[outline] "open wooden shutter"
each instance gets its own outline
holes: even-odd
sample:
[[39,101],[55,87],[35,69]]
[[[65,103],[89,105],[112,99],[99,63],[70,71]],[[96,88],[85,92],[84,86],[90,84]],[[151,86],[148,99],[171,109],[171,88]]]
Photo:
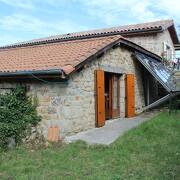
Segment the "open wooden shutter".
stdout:
[[129,117],[133,117],[135,114],[135,94],[134,79],[134,75],[132,74],[127,74],[126,77],[126,115],[129,119]]
[[105,92],[104,87],[104,71],[100,70],[96,70],[95,73],[95,83],[96,99],[96,125],[97,127],[101,127],[104,126],[105,122],[105,101],[104,90]]

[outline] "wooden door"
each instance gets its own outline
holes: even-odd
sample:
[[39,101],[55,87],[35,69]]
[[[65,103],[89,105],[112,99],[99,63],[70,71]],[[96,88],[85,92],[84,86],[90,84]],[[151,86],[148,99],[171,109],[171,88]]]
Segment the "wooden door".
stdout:
[[111,114],[112,118],[116,118],[120,116],[120,105],[119,107],[120,103],[120,89],[119,76],[115,74],[112,74],[110,83],[111,89],[110,87],[111,97]]
[[134,79],[134,75],[132,74],[127,74],[126,77],[126,117],[129,117],[127,118],[135,116],[135,90]]
[[104,71],[100,70],[96,70],[95,73],[95,83],[96,99],[96,126],[99,127],[100,127],[104,126],[105,122],[105,99],[104,92],[105,94],[104,81]]

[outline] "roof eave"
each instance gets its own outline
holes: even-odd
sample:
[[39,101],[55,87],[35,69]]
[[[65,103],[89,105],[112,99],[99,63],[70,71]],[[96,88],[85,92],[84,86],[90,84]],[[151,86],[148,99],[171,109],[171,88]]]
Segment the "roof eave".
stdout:
[[170,34],[171,38],[173,42],[173,44],[179,44],[179,40],[178,37],[174,24],[171,26],[170,26],[167,28]]
[[121,35],[125,37],[134,36],[140,36],[146,34],[152,34],[157,33],[155,34],[160,33],[161,33],[165,30],[161,27],[157,27],[159,28],[147,29],[146,29],[138,31],[134,31],[130,32],[131,31],[122,32]]
[[63,74],[64,77],[64,71],[61,69],[49,69],[47,70],[36,70],[24,71],[8,72],[0,72],[0,79],[2,78],[15,77],[30,76],[37,76],[42,75],[40,76],[47,75],[59,75],[60,78]]

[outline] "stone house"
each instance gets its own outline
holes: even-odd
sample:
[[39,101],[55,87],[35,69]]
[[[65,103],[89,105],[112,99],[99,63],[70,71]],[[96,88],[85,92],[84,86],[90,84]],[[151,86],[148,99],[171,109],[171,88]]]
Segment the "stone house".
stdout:
[[[38,102],[37,112],[42,116],[42,122],[40,123],[44,136],[48,137],[48,131],[53,128],[58,127],[58,133],[61,137],[95,127],[100,127],[104,125],[106,120],[122,117],[132,117],[141,112],[148,106],[154,103],[160,98],[168,97],[170,93],[175,95],[179,90],[174,88],[168,83],[169,79],[169,75],[167,71],[166,77],[161,73],[161,69],[157,74],[157,69],[153,70],[152,63],[156,65],[161,63],[161,57],[124,37],[113,33],[99,33],[97,32],[86,35],[76,33],[57,37],[52,37],[13,45],[0,48],[0,90],[12,88],[18,84],[22,84],[26,86],[28,96],[37,98]],[[155,97],[157,98],[151,98],[155,93],[152,88],[147,82],[147,79],[156,79],[160,87],[165,90]],[[163,73],[167,70],[162,67]]]

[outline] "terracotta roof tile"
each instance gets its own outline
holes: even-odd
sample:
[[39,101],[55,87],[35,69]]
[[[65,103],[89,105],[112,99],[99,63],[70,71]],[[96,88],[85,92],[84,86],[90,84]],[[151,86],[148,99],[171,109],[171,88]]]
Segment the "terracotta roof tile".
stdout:
[[111,43],[123,37],[119,35],[111,36],[95,38],[79,40],[70,41],[40,45],[23,47],[19,47],[7,49],[0,49],[0,72],[9,72],[26,71],[41,70],[60,69],[64,69],[65,73],[69,73],[73,71],[75,67],[86,59]]

